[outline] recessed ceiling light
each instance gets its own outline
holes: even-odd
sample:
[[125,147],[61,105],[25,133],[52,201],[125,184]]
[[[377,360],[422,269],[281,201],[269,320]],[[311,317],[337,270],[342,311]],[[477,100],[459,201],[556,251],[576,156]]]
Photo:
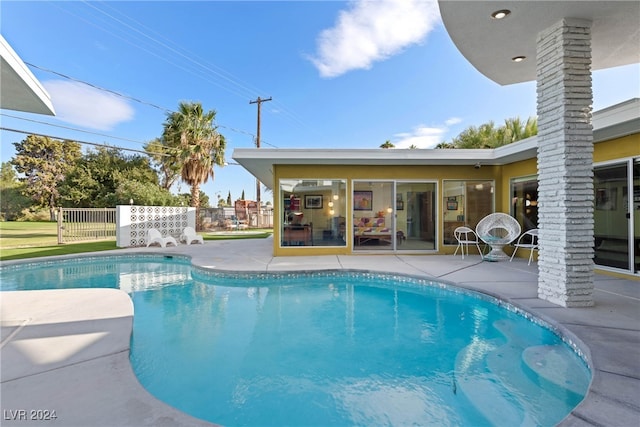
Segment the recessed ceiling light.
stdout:
[[526,56],[515,56],[517,57],[513,57],[512,60],[514,62],[521,62],[525,60],[526,58]]
[[491,16],[494,19],[502,19],[508,16],[511,12],[510,10],[504,9],[503,10],[499,10],[492,13]]

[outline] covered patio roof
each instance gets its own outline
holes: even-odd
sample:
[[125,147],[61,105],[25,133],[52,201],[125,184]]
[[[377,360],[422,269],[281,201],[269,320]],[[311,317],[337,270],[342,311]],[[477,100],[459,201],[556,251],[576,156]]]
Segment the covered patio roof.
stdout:
[[21,59],[2,36],[0,34],[0,108],[4,109],[49,115],[56,115],[49,95],[44,88],[27,67]]
[[[502,165],[533,158],[537,155],[537,138],[536,136],[494,149],[306,149],[290,149],[240,148],[234,150],[232,158],[246,169],[268,188],[273,188],[273,166],[278,164],[297,165],[368,165],[372,166],[393,165],[467,165],[472,166],[479,162],[482,165]],[[640,132],[640,99],[636,98],[593,113],[594,141],[598,142]]]
[[[503,85],[536,80],[536,43],[538,33],[564,18],[588,20],[592,22],[592,71],[640,62],[640,1],[588,1],[573,0],[551,1],[473,1],[439,0],[440,13],[447,31],[457,48],[478,71],[497,83]],[[496,11],[509,11],[504,18],[498,19],[491,17]],[[513,62],[515,57],[525,57],[521,62]]]

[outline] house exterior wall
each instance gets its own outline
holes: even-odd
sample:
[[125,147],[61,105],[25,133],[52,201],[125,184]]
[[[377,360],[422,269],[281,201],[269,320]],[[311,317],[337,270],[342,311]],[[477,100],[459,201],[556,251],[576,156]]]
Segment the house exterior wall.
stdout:
[[[501,178],[502,166],[486,166],[476,169],[471,165],[459,166],[443,165],[433,166],[397,165],[383,166],[349,165],[274,165],[274,256],[303,255],[351,254],[353,250],[351,234],[347,232],[346,246],[336,247],[309,246],[305,247],[281,247],[281,226],[283,215],[283,205],[279,202],[282,198],[278,182],[282,179],[310,179],[314,180],[323,179],[344,179],[347,183],[347,193],[346,230],[353,230],[352,196],[353,188],[353,180],[428,181],[436,181],[438,185],[438,196],[442,195],[442,180],[494,180],[496,184],[496,211],[509,212],[509,198],[503,195],[503,187],[497,184]],[[442,207],[439,203],[437,207],[436,236],[438,250],[429,253],[445,254],[454,252],[456,246],[448,245],[443,245],[442,231],[443,227]]]
[[593,158],[594,163],[640,156],[640,133],[630,135],[595,144]]
[[[443,180],[494,180],[496,185],[495,204],[495,211],[509,213],[511,206],[511,179],[537,175],[537,158],[532,158],[500,166],[483,166],[479,169],[469,166],[454,166],[450,165],[432,166],[402,166],[324,165],[274,165],[274,243],[273,252],[275,256],[345,254],[353,254],[352,238],[348,236],[346,246],[339,247],[333,246],[280,247],[281,240],[282,206],[279,202],[280,198],[278,183],[280,179],[346,179],[347,206],[351,207],[353,203],[352,196],[353,180],[438,181],[438,197],[443,195]],[[600,142],[594,144],[594,163],[635,157],[640,157],[640,132],[631,135]],[[456,246],[443,244],[443,225],[441,197],[437,209],[437,251],[424,252],[430,254],[452,254]],[[349,209],[345,212],[348,223],[347,230],[352,230],[353,212]]]

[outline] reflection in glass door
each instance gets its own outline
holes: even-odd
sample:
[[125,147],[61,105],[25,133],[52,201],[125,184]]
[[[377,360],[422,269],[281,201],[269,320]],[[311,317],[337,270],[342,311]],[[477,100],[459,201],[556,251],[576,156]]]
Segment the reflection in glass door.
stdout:
[[386,251],[393,250],[395,243],[393,193],[393,183],[380,181],[355,181],[353,185],[353,222],[354,226],[353,239],[353,251]]
[[436,183],[419,182],[361,181],[354,181],[353,188],[353,251],[394,251],[435,250]]
[[435,204],[436,184],[421,182],[398,182],[396,189],[396,224],[398,237],[397,246],[397,251],[420,250],[435,250],[436,223],[435,218],[436,209]]
[[634,159],[632,171],[633,169],[632,184],[633,192],[629,192],[629,200],[631,212],[629,214],[630,218],[633,222],[631,228],[633,228],[633,239],[632,252],[631,256],[633,260],[633,273],[640,274],[640,159]]
[[597,265],[628,270],[635,272],[639,270],[640,261],[638,252],[640,212],[640,167],[637,160],[633,162],[626,162],[596,166],[594,170],[594,197],[595,201],[594,212],[594,260]]

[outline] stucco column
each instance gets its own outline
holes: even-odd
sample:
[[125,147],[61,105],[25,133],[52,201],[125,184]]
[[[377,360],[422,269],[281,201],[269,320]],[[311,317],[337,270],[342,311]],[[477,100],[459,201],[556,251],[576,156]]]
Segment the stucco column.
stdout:
[[591,22],[566,18],[538,34],[537,47],[538,172],[539,186],[538,192],[540,237],[538,293],[539,298],[567,307],[593,306],[593,158],[591,52]]

